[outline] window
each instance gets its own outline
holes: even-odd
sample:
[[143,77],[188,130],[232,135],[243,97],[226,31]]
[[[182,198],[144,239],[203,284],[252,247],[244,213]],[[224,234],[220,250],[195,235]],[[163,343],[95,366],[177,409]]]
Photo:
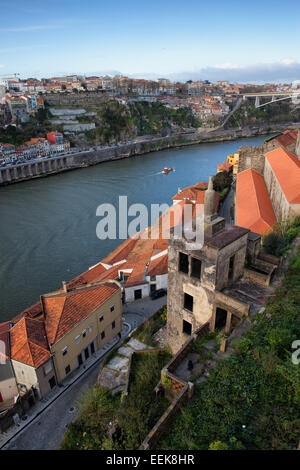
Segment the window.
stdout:
[[87,329],[89,329],[89,333],[91,333],[93,329],[93,325],[92,324],[88,326],[90,327]]
[[82,333],[83,338],[87,337],[86,336],[86,330],[83,330]]
[[65,369],[65,373],[66,375],[70,372],[71,368],[70,370],[70,365],[68,365]]
[[184,293],[184,307],[185,309],[190,311],[193,312],[193,297],[191,295]]
[[99,321],[102,322],[104,318],[102,314],[101,316],[100,314]]
[[77,344],[79,344],[80,340],[80,335],[77,335],[75,338],[76,345]]
[[105,337],[105,333],[103,330],[101,333],[101,339],[104,339]]
[[114,306],[113,304],[110,308],[110,311],[113,312],[114,310]]
[[234,265],[235,255],[234,255],[230,258],[229,265],[229,270],[228,277],[231,281],[233,279],[234,271]]
[[156,276],[154,275],[152,276],[150,276],[150,281],[155,281],[156,280]]
[[63,348],[62,350],[62,354],[64,357],[67,353],[67,346]]
[[192,258],[191,261],[191,276],[196,278],[199,279],[201,278],[201,260],[194,258]]
[[115,327],[115,321],[113,321],[112,324],[112,329],[116,328]]
[[191,323],[186,321],[187,320],[183,320],[183,333],[188,334],[186,335],[191,335],[192,331],[192,327]]
[[189,262],[188,255],[187,255],[183,253],[179,252],[179,271],[184,273],[188,274],[189,266]]

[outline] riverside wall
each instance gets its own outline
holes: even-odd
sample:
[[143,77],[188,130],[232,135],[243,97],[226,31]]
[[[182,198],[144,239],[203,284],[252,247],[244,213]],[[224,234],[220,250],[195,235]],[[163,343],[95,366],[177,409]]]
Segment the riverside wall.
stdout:
[[66,154],[59,157],[55,157],[48,159],[43,159],[9,167],[0,168],[0,186],[1,186],[47,176],[65,171],[86,167],[109,161],[117,160],[130,157],[170,148],[203,143],[208,143],[237,140],[238,139],[281,132],[288,128],[296,128],[300,127],[300,123],[286,123],[278,125],[268,125],[238,129],[225,129],[222,127],[212,130],[208,129],[185,133],[180,133],[164,137],[154,137],[146,141],[133,143],[124,144],[117,147],[112,147],[89,151],[83,151],[72,154]]

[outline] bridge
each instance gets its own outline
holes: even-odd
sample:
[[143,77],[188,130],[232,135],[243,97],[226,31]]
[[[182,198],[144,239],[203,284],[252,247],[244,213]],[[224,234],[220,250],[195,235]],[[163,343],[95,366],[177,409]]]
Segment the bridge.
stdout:
[[[242,94],[244,101],[248,98],[255,98],[255,106],[256,108],[260,107],[265,106],[271,103],[280,101],[288,99],[293,99],[298,101],[296,102],[300,102],[300,89],[295,88],[291,91],[285,92],[268,92],[250,93]],[[260,99],[263,98],[271,98],[271,100],[265,103],[261,104],[260,103]]]

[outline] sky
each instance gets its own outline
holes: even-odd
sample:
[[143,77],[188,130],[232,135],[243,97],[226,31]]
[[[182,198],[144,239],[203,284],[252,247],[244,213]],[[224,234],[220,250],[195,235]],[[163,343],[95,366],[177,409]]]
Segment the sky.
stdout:
[[88,74],[121,74],[129,76],[151,78],[166,77],[172,80],[207,79],[214,81],[223,79],[235,82],[291,81],[300,79],[300,0],[253,0],[249,3],[238,0],[190,0],[186,2],[175,0],[153,0],[146,2],[139,0],[49,0],[42,2],[38,0],[0,0],[0,75],[19,73],[21,78],[30,77],[45,77],[76,73]]

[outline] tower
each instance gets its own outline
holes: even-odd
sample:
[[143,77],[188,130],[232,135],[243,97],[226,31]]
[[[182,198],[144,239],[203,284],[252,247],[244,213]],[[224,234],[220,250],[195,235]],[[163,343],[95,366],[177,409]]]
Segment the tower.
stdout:
[[168,290],[167,323],[167,342],[175,354],[189,337],[203,325],[209,321],[212,331],[220,319],[220,324],[225,322],[226,327],[230,326],[231,316],[236,308],[223,308],[227,296],[223,295],[221,302],[217,294],[243,275],[247,244],[247,237],[249,230],[239,227],[225,224],[225,219],[215,214],[215,193],[213,186],[212,178],[210,178],[204,201],[204,216],[202,220],[204,233],[204,242],[202,248],[195,250],[193,242],[189,243],[184,237],[180,238],[174,236],[174,231],[171,231],[168,254]]

